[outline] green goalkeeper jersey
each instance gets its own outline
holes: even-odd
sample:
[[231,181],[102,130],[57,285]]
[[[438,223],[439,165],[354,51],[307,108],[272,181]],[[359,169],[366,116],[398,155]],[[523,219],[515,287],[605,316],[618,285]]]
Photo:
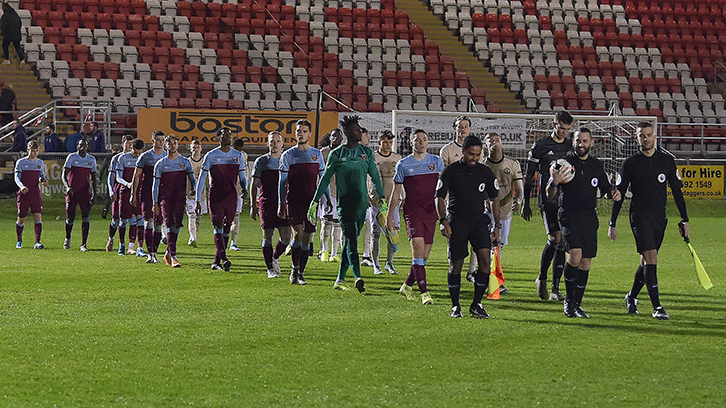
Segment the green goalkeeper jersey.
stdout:
[[370,205],[368,197],[367,176],[370,175],[377,193],[382,197],[384,193],[383,187],[373,155],[373,151],[367,146],[359,145],[351,149],[342,144],[331,152],[322,178],[318,186],[314,199],[317,201],[323,196],[329,185],[334,174],[336,178],[336,182],[339,219],[343,222],[359,221],[365,218],[366,212]]

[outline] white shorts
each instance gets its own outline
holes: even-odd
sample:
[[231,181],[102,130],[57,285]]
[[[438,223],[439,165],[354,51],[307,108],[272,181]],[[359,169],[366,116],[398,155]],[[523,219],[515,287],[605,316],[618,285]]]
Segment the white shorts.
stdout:
[[326,211],[326,205],[327,199],[325,195],[323,195],[319,203],[318,208],[318,218],[322,219],[327,216],[329,216],[336,220],[338,219],[337,206],[337,201],[336,197],[330,197],[332,205],[332,211],[330,212]]
[[[371,206],[367,213],[367,219],[371,220],[372,232],[378,232],[378,225],[376,222],[372,222],[378,215],[380,211],[378,207]],[[393,211],[393,216],[392,216],[394,224],[396,228],[400,228],[400,212],[397,206],[394,210],[389,209],[389,211]]]
[[237,205],[236,210],[236,215],[237,215],[241,214],[243,203],[243,197],[242,195],[238,195]]
[[[194,213],[196,210],[196,203],[195,199],[187,197],[186,200],[186,210],[187,214]],[[201,214],[208,214],[207,200],[204,200],[200,202],[201,212]]]

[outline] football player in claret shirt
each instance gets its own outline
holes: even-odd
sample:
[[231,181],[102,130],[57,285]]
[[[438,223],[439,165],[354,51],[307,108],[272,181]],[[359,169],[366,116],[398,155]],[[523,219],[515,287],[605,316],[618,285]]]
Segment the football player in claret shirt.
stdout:
[[144,219],[145,227],[145,238],[148,254],[147,263],[158,263],[157,254],[158,247],[161,241],[161,228],[162,220],[161,215],[154,215],[153,208],[152,189],[154,178],[153,173],[155,164],[167,155],[164,149],[164,133],[160,131],[155,131],[152,135],[152,140],[153,144],[152,148],[141,154],[137,160],[136,167],[133,178],[131,201],[133,206],[138,206]]
[[[136,138],[131,141],[132,150],[121,155],[117,161],[114,174],[117,191],[116,198],[118,202],[119,214],[122,223],[128,225],[129,235],[128,254],[142,257],[147,255],[143,252],[144,235],[144,228],[143,217],[139,208],[137,205],[132,204],[131,196],[133,191],[132,185],[138,159],[142,152],[145,146],[143,140]],[[135,242],[138,241],[138,248],[135,249]],[[118,255],[122,255],[120,249]]]
[[[535,282],[539,297],[543,300],[549,299],[559,301],[564,300],[559,291],[559,285],[564,268],[565,260],[565,250],[557,216],[559,195],[547,199],[545,192],[550,176],[549,169],[552,162],[564,157],[572,149],[572,139],[568,136],[574,120],[571,114],[566,111],[559,111],[554,115],[553,130],[550,136],[539,140],[533,144],[528,154],[527,169],[524,185],[524,202],[520,215],[527,221],[531,220],[532,212],[530,205],[530,197],[532,193],[535,173],[538,173],[539,186],[538,199],[541,214],[543,218],[548,239],[541,256],[540,273]],[[551,296],[547,289],[547,273],[551,263],[553,268],[552,291]]]
[[315,194],[318,178],[323,172],[325,168],[321,151],[309,145],[312,128],[311,123],[304,119],[297,121],[295,133],[297,144],[283,153],[280,160],[280,177],[278,189],[279,194],[278,211],[278,216],[283,219],[289,219],[294,232],[291,255],[292,259],[292,269],[289,279],[291,284],[305,285],[304,272],[308,260],[311,239],[316,230],[315,226],[308,219],[307,214],[309,205]]
[[232,130],[226,127],[221,127],[216,133],[220,146],[212,150],[205,155],[196,189],[196,198],[198,212],[201,208],[202,195],[207,177],[210,177],[209,198],[209,210],[214,230],[214,238],[216,253],[211,269],[229,271],[232,264],[226,257],[226,249],[237,206],[238,194],[235,186],[238,179],[244,193],[247,189],[244,157],[242,153],[232,148]]
[[183,220],[185,210],[188,181],[190,186],[196,186],[192,166],[189,160],[178,153],[178,138],[174,135],[167,135],[165,139],[165,148],[167,152],[167,156],[158,161],[154,168],[154,183],[152,189],[153,207],[155,215],[161,213],[167,232],[167,248],[164,258],[166,264],[173,267],[181,267],[176,254],[178,236]]
[[601,161],[589,154],[593,142],[590,130],[583,127],[576,132],[573,139],[573,151],[566,156],[566,160],[574,167],[575,173],[571,181],[565,184],[561,183],[572,169],[564,166],[554,172],[547,186],[546,193],[548,197],[554,197],[560,189],[558,216],[568,257],[564,272],[566,291],[566,297],[564,301],[564,312],[567,317],[589,318],[582,309],[581,304],[588,280],[591,261],[597,254],[597,234],[599,223],[596,210],[598,189],[602,195],[610,194],[616,202],[622,198],[619,190],[613,190]]
[[317,209],[317,203],[326,192],[333,176],[336,177],[337,196],[338,206],[337,210],[344,239],[343,252],[337,278],[334,284],[335,289],[346,289],[345,280],[348,268],[351,267],[355,280],[355,286],[362,294],[365,290],[364,282],[360,273],[360,262],[357,249],[357,241],[363,226],[370,203],[368,197],[367,178],[369,175],[380,198],[377,204],[383,213],[387,211],[383,188],[373,156],[373,151],[367,146],[360,144],[362,133],[358,116],[345,116],[340,123],[346,137],[346,143],[332,150],[329,156],[325,171],[315,193],[308,216],[314,219]]
[[120,218],[120,206],[119,185],[116,180],[117,176],[116,172],[118,167],[118,160],[124,154],[132,151],[133,136],[127,134],[122,137],[122,147],[123,151],[113,156],[111,159],[108,169],[107,185],[111,202],[111,206],[112,220],[109,226],[109,234],[106,246],[106,252],[112,252],[114,237],[118,229],[120,243],[118,253],[120,255],[125,255],[125,238],[126,222]]
[[14,174],[14,180],[19,189],[17,196],[17,219],[16,223],[17,241],[16,248],[22,248],[22,240],[25,218],[29,212],[33,214],[34,221],[35,239],[34,249],[43,249],[44,247],[40,242],[42,230],[42,207],[41,192],[38,184],[42,182],[44,186],[48,186],[46,166],[42,160],[37,158],[39,151],[39,147],[37,142],[33,140],[27,143],[27,148],[28,156],[20,159],[16,163]]
[[[624,197],[629,186],[633,197],[630,206],[630,222],[640,260],[640,264],[636,271],[632,289],[625,297],[627,312],[631,314],[637,313],[637,296],[645,285],[653,307],[652,317],[661,320],[670,318],[660,303],[657,270],[658,253],[662,243],[667,223],[666,211],[667,195],[667,185],[671,190],[675,203],[681,217],[680,232],[684,238],[689,237],[688,217],[685,202],[681,188],[683,184],[673,158],[657,148],[655,132],[652,123],[643,122],[638,125],[636,137],[641,151],[624,161],[616,187]],[[609,225],[608,235],[613,241],[617,238],[616,223],[623,201],[614,204]]]
[[[231,226],[229,244],[229,250],[234,251],[239,251],[242,249],[237,246],[237,239],[240,229],[240,216],[242,209],[246,192],[246,191],[241,184],[237,183],[236,186],[238,200],[234,219]],[[244,144],[244,140],[240,138],[235,138],[232,143],[232,148],[238,151],[242,154],[245,165],[245,167],[248,160],[248,154],[243,150]]]
[[82,137],[77,143],[77,152],[68,155],[62,171],[62,178],[66,191],[66,234],[63,246],[64,249],[70,249],[71,236],[76,214],[76,207],[80,207],[82,219],[82,236],[80,249],[83,253],[88,251],[87,241],[90,225],[90,212],[96,192],[96,159],[88,153],[88,142]]
[[[433,304],[433,299],[428,292],[425,266],[434,241],[434,233],[437,217],[435,199],[436,188],[440,173],[444,168],[444,164],[439,156],[427,153],[428,139],[426,132],[420,128],[412,133],[411,143],[413,153],[399,161],[396,167],[394,179],[394,187],[391,198],[390,208],[397,208],[404,188],[406,197],[403,207],[404,218],[411,246],[413,259],[407,278],[398,291],[409,300],[415,300],[413,293],[413,285],[418,282],[422,303],[426,305]],[[392,232],[396,227],[393,213],[389,211],[387,215],[387,228]]]
[[[284,252],[291,239],[291,230],[289,220],[282,219],[277,215],[278,201],[279,171],[279,163],[284,145],[282,135],[277,131],[273,131],[268,134],[267,144],[269,152],[262,156],[258,157],[254,164],[252,176],[252,184],[250,190],[250,215],[252,219],[256,219],[258,215],[263,232],[262,249],[263,257],[267,270],[267,278],[277,278],[282,273],[279,264],[279,258]],[[279,238],[274,249],[272,244],[275,229],[278,230]]]
[[[488,287],[491,243],[498,241],[500,225],[500,208],[498,194],[499,189],[497,180],[491,169],[481,163],[483,144],[477,136],[467,136],[462,143],[463,157],[445,168],[440,176],[436,194],[437,211],[440,223],[440,231],[448,240],[449,269],[448,284],[452,305],[451,318],[463,317],[459,301],[461,281],[461,271],[464,260],[469,253],[469,243],[476,253],[479,267],[475,275],[474,298],[469,311],[475,318],[488,318],[489,316],[482,306],[481,301]],[[492,230],[490,223],[490,218],[486,213],[486,202],[490,202],[494,225]]]

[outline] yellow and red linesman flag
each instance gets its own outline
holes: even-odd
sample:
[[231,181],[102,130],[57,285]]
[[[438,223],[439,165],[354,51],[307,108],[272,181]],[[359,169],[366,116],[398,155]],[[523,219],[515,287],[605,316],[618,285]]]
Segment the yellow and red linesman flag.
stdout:
[[500,260],[499,251],[498,246],[495,246],[493,255],[491,265],[489,280],[489,286],[488,290],[487,299],[494,299],[492,300],[500,299],[500,295],[499,288],[504,284],[505,280]]

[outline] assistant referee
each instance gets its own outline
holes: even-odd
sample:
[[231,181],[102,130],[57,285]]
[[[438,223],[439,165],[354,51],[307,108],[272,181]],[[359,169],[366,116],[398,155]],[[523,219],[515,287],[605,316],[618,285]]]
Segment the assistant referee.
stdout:
[[[630,218],[631,228],[635,238],[637,249],[641,256],[631,291],[624,297],[628,313],[637,314],[637,295],[645,285],[654,310],[651,317],[662,320],[669,319],[669,315],[660,304],[657,274],[657,255],[662,243],[667,223],[666,210],[667,194],[667,184],[671,189],[674,200],[680,214],[682,226],[681,233],[686,238],[689,234],[688,219],[685,202],[682,191],[682,182],[673,158],[656,148],[656,137],[652,123],[642,122],[638,124],[636,136],[640,151],[626,160],[623,164],[617,185],[618,190],[624,196],[629,186],[632,193],[632,200],[630,206]],[[609,225],[608,236],[613,240],[617,239],[616,223],[623,201],[614,204]]]
[[[449,266],[448,283],[452,306],[451,318],[462,317],[459,297],[461,282],[461,271],[464,260],[469,253],[468,248],[469,242],[476,253],[479,267],[475,275],[475,284],[474,299],[469,310],[475,318],[488,318],[489,316],[480,303],[488,287],[491,243],[498,240],[500,227],[500,207],[498,193],[499,189],[497,180],[491,169],[480,163],[483,143],[477,136],[467,136],[462,145],[463,157],[445,168],[440,177],[436,195],[437,210],[440,221],[441,234],[448,238]],[[485,204],[487,200],[491,200],[491,212],[494,218],[494,229],[490,236],[490,219],[485,213]],[[450,195],[447,208],[446,195]]]

